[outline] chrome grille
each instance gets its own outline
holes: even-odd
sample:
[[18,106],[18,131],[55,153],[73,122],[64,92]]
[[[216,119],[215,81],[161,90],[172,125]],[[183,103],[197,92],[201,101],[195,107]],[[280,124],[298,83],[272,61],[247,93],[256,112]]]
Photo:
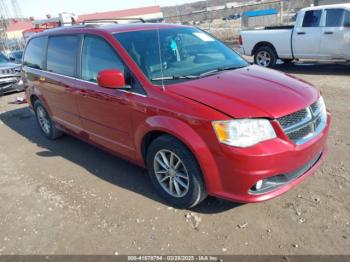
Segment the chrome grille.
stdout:
[[305,137],[311,133],[312,132],[312,128],[311,125],[308,125],[304,127],[295,131],[288,133],[288,136],[291,140],[296,141],[301,138]]
[[321,99],[306,108],[278,119],[277,119],[286,134],[290,140],[299,145],[307,142],[318,135],[325,128],[327,119],[327,115],[323,100]]
[[287,128],[294,125],[299,123],[305,119],[308,115],[308,113],[306,109],[304,109],[299,111],[288,115],[280,118],[279,121],[283,128]]

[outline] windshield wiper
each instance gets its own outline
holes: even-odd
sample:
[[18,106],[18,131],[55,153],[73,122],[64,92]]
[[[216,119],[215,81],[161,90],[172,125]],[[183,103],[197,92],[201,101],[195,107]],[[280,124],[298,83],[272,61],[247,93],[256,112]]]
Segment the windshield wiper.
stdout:
[[183,76],[182,75],[178,76],[166,76],[162,77],[152,78],[151,81],[156,81],[171,80],[188,79],[195,79],[200,78],[200,76],[192,75],[187,75]]
[[231,66],[229,67],[223,67],[217,68],[213,70],[200,74],[199,76],[202,77],[213,75],[214,75],[220,72],[225,71],[234,70],[239,69],[244,67],[246,66]]

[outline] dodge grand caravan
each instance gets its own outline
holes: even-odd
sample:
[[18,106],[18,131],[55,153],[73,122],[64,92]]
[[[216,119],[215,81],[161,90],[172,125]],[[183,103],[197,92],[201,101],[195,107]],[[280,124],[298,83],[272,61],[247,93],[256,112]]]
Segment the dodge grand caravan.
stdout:
[[180,208],[194,207],[209,195],[233,201],[247,203],[264,201],[280,195],[309,177],[319,167],[327,152],[326,142],[331,119],[319,90],[304,82],[279,72],[249,64],[235,52],[210,35],[193,27],[165,24],[95,24],[76,25],[49,30],[36,35],[30,39],[25,50],[23,71],[26,94],[43,135],[50,139],[56,139],[64,133],[68,133],[147,169],[151,180],[158,193],[170,204]]

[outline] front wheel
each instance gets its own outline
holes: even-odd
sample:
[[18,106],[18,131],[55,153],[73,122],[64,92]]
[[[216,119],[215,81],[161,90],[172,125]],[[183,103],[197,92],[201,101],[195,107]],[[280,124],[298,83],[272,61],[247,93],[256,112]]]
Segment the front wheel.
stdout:
[[254,58],[254,63],[261,66],[271,68],[275,66],[278,58],[276,52],[271,47],[267,46],[261,46],[263,47],[259,47],[255,53]]
[[207,194],[204,185],[202,174],[198,164],[195,158],[189,149],[185,145],[175,138],[168,135],[163,135],[152,142],[147,151],[147,167],[150,178],[159,195],[171,205],[180,208],[191,208],[198,204],[206,198]]

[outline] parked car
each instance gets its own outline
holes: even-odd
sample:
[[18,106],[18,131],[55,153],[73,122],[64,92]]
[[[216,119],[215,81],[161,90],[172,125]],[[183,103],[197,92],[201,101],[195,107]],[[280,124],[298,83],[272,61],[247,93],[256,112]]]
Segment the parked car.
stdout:
[[236,20],[241,18],[241,15],[239,14],[233,14],[231,15],[230,15],[226,17],[223,18],[224,21]]
[[12,51],[9,55],[9,59],[10,61],[15,63],[18,64],[22,64],[22,62],[23,50],[15,50],[17,51]]
[[182,208],[195,206],[206,198],[207,194],[237,202],[259,202],[281,195],[314,173],[326,156],[330,118],[319,90],[304,82],[278,72],[251,65],[230,48],[203,31],[187,26],[164,24],[139,24],[99,25],[91,23],[45,31],[32,37],[26,47],[23,66],[26,94],[43,135],[50,139],[56,139],[65,132],[109,151],[147,169],[151,180],[158,193],[170,204]]
[[0,53],[0,96],[7,93],[14,92],[19,92],[24,90],[23,83],[20,72],[21,72],[21,68],[22,67],[17,64],[11,63],[10,61],[4,54]]
[[298,13],[295,26],[273,27],[268,27],[263,30],[258,30],[242,31],[240,37],[241,53],[250,56],[254,56],[254,62],[259,65],[266,67],[275,67],[277,59],[281,59],[285,62],[290,62],[296,59],[309,59],[328,60],[333,59],[350,60],[350,42],[349,38],[350,32],[350,4],[344,4],[312,7],[303,9]]

